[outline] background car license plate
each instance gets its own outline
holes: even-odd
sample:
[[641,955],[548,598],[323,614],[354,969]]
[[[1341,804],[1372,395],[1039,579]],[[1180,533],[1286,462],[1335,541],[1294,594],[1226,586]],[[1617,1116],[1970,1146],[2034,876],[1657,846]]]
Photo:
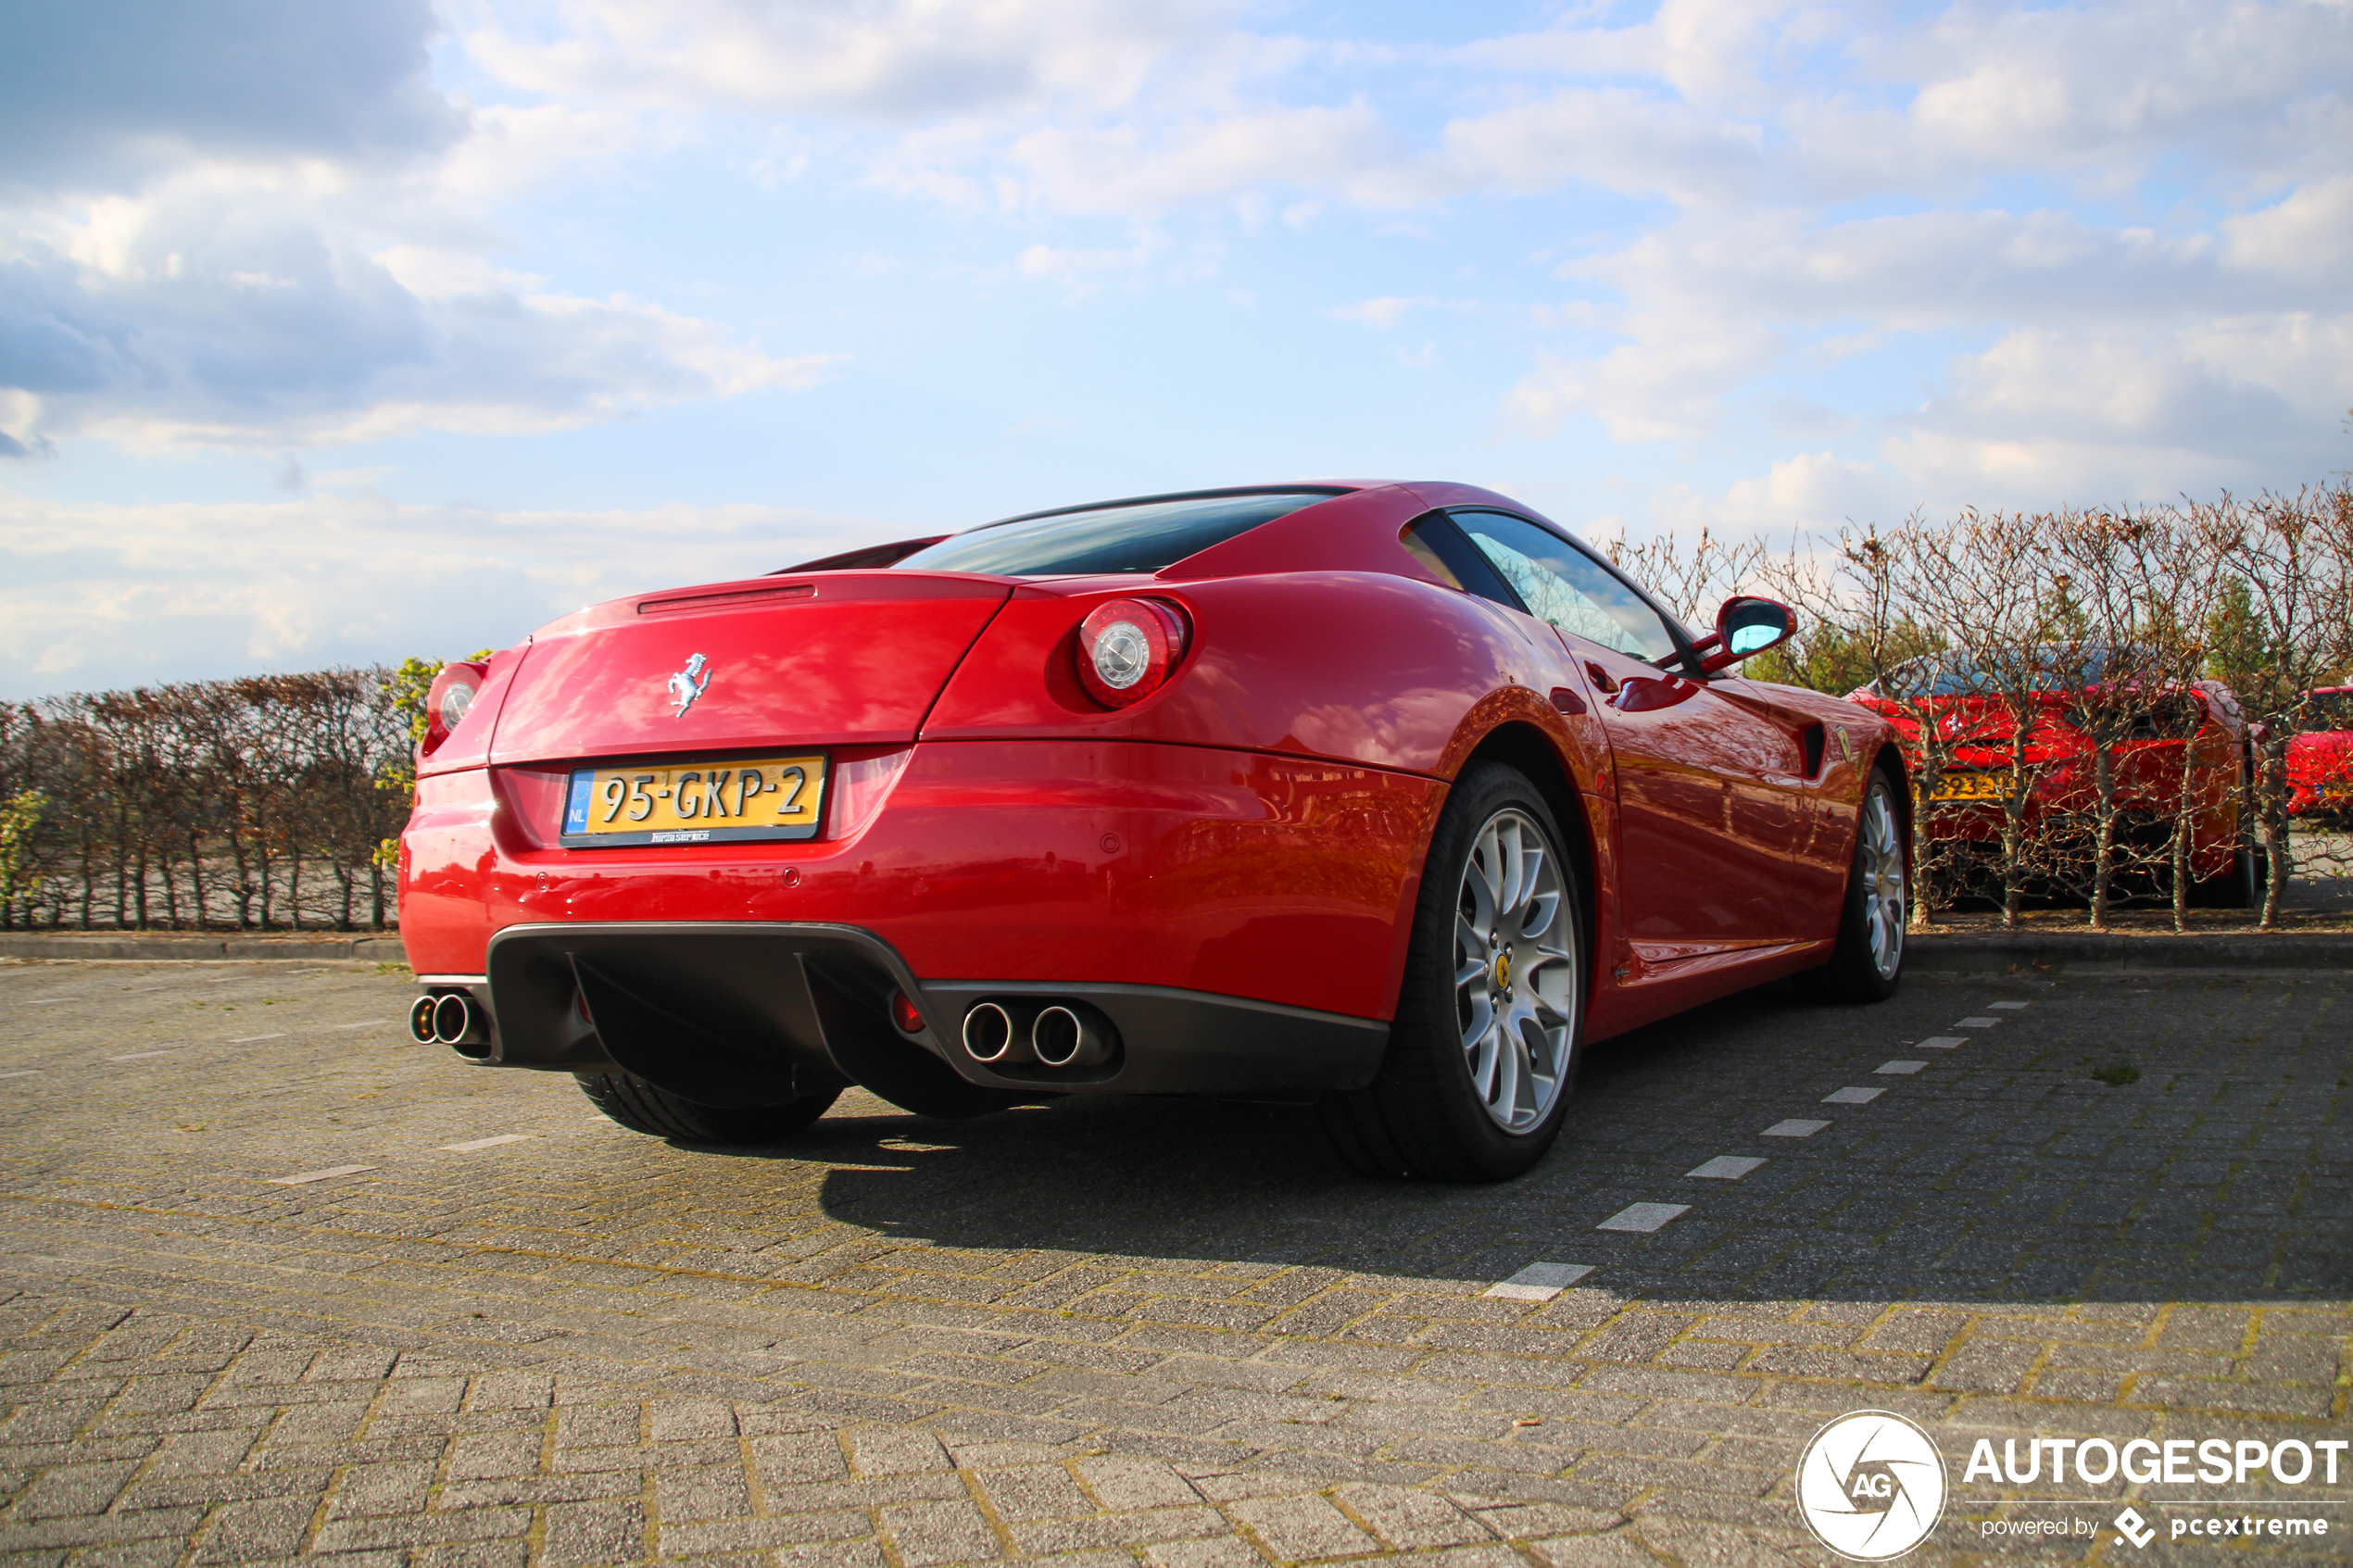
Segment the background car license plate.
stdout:
[[1939,775],[1930,793],[1931,800],[2003,800],[2008,797],[2010,779],[2007,773],[1980,772],[1948,772]]
[[788,757],[580,769],[571,774],[560,842],[568,847],[807,839],[816,834],[827,765],[823,754]]

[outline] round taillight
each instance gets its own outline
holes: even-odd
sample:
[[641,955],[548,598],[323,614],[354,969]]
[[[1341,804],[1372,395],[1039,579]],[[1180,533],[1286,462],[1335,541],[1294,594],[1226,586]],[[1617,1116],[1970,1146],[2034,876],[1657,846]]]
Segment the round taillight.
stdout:
[[478,694],[487,669],[484,664],[466,662],[447,665],[435,679],[426,696],[426,732],[422,742],[424,752],[431,753],[461,723]]
[[1172,606],[1150,600],[1114,599],[1097,607],[1081,624],[1078,641],[1078,673],[1088,694],[1108,708],[1135,704],[1163,685],[1183,655],[1188,629],[1182,614]]

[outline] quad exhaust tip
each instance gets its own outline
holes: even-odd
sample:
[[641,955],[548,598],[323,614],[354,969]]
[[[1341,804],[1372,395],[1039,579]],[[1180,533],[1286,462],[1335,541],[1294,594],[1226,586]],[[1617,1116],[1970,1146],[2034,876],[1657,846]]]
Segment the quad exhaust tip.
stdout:
[[1033,1053],[1040,1063],[1054,1068],[1092,1067],[1108,1060],[1112,1053],[1108,1022],[1091,1008],[1079,1010],[1085,1005],[1055,1004],[1041,1010],[1034,1022],[1031,1036]]
[[964,1050],[974,1061],[992,1068],[1033,1064],[1053,1069],[1089,1069],[1109,1061],[1116,1050],[1117,1035],[1108,1019],[1089,1004],[1076,1001],[1049,1001],[1042,1004],[985,1000],[974,1004],[965,1014],[962,1033]]
[[465,992],[451,992],[436,996],[428,994],[416,998],[409,1010],[409,1026],[412,1038],[420,1044],[436,1043],[451,1047],[460,1054],[477,1060],[488,1056],[489,1046],[482,1014]]
[[996,1002],[985,1001],[975,1004],[965,1014],[962,1032],[964,1049],[975,1061],[988,1065],[1007,1065],[1026,1060],[1027,1030],[1019,1026],[1009,1008]]

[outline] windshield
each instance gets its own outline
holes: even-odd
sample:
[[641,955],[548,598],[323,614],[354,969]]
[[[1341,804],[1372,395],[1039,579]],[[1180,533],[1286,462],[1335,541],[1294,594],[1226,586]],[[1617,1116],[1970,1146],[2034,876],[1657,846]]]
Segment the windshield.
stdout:
[[1959,652],[1926,655],[1895,667],[1879,684],[1883,696],[1894,697],[1989,696],[2018,690],[2046,692],[2076,690],[2109,680],[2160,682],[2177,678],[2156,651],[2146,647],[2048,645],[1985,658]]
[[2309,730],[2353,729],[2353,691],[2314,692],[2309,696],[2304,713],[2304,726]]
[[1152,572],[1272,520],[1341,493],[1322,489],[1176,498],[1115,505],[983,525],[917,551],[895,563],[895,569],[952,571],[1013,575],[1069,575]]

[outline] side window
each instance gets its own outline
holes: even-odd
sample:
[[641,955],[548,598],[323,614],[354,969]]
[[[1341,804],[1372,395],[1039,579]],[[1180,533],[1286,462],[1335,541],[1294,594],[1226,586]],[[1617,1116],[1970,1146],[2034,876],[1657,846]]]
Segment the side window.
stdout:
[[1451,586],[1518,610],[1527,608],[1487,558],[1455,526],[1444,513],[1430,513],[1408,524],[1401,533],[1400,542],[1433,576]]
[[1655,609],[1596,561],[1563,539],[1520,518],[1491,512],[1458,512],[1453,520],[1532,614],[1567,633],[1649,661],[1673,660],[1681,648]]

